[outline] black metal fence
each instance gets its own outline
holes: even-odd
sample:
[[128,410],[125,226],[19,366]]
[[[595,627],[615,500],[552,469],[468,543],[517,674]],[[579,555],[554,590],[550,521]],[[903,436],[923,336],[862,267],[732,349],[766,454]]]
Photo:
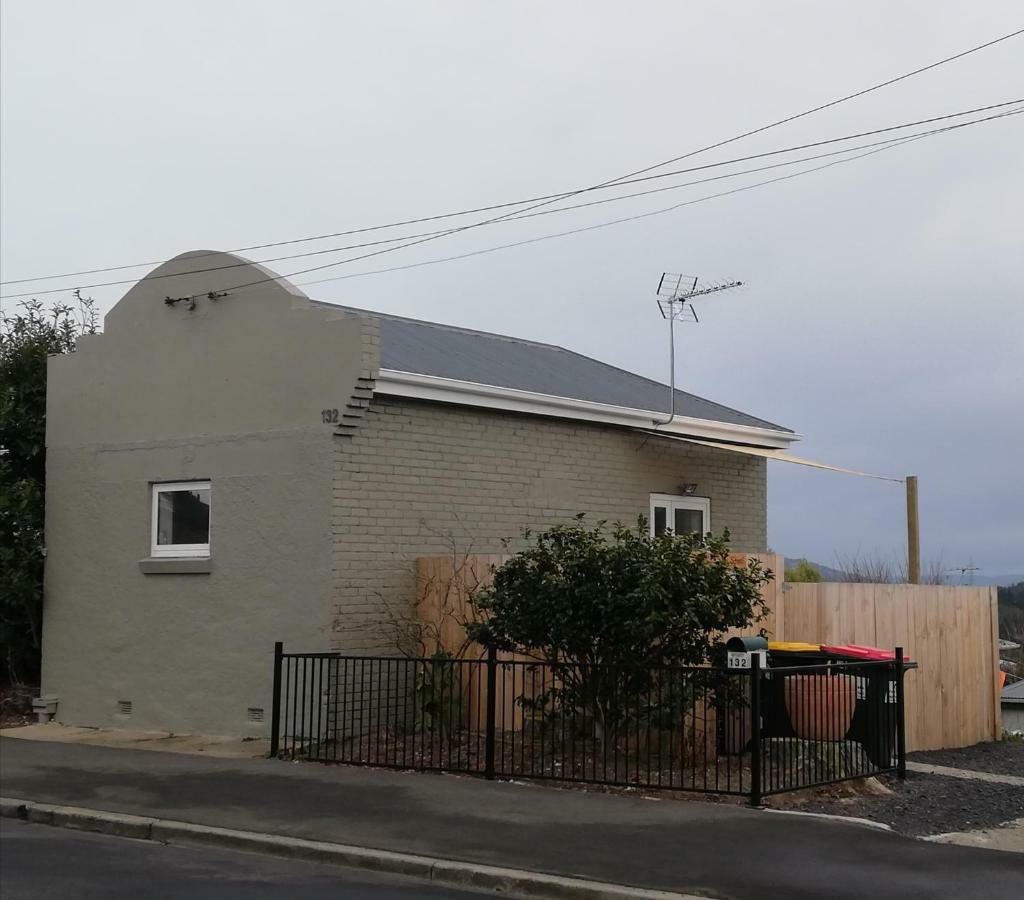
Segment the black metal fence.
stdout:
[[763,669],[754,655],[751,668],[586,666],[501,658],[494,651],[481,659],[379,657],[318,653],[285,653],[279,643],[275,648],[271,755],[292,759],[474,774],[741,795],[758,804],[767,795],[905,769],[902,653],[892,662],[847,662]]

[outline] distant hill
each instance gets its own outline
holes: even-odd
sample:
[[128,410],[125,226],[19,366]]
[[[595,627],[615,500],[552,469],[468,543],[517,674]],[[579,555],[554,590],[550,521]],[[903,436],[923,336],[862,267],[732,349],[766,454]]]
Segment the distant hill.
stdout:
[[[949,584],[958,585],[962,583],[967,585],[1007,587],[1024,582],[1024,574],[994,575],[983,575],[975,572],[972,578],[969,572],[962,580],[958,572],[949,573]],[[825,581],[831,581],[840,582],[845,580],[844,574],[841,570],[812,561],[808,560],[822,575]],[[785,565],[787,569],[795,567],[800,563],[802,558],[795,558],[785,557]]]
[[[825,581],[834,581],[838,582],[844,580],[844,575],[840,570],[812,561],[808,560],[813,567],[819,571]],[[785,569],[795,568],[804,558],[795,558],[785,557]]]
[[[972,583],[976,586],[989,586],[1006,587],[1021,583],[1024,583],[1024,574],[1017,574],[988,576],[980,575],[976,573],[972,581],[969,576],[964,579],[964,583]],[[953,584],[960,584],[960,579],[959,573],[955,573],[951,576]]]

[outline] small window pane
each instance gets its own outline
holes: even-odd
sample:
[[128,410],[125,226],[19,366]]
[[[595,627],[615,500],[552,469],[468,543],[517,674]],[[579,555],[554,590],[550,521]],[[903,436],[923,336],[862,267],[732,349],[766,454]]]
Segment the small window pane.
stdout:
[[680,508],[674,508],[674,534],[681,534],[692,532],[703,533],[703,514],[700,510]]
[[653,523],[655,536],[663,535],[666,531],[667,525],[667,508],[664,506],[654,506],[654,518]]
[[209,544],[210,496],[210,488],[203,489],[162,491],[158,495],[157,531],[157,545]]

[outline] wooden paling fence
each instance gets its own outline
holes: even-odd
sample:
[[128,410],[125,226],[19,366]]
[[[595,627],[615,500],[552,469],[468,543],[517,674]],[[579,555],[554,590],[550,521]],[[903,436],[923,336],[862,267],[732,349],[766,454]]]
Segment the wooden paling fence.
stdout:
[[996,588],[897,584],[795,583],[783,587],[785,639],[835,644],[860,644],[887,648],[901,645],[919,667],[906,677],[906,722],[908,750],[955,748],[1000,738],[1002,732],[999,695],[998,626]]
[[[771,639],[837,645],[854,644],[890,648],[901,646],[918,667],[906,677],[907,750],[955,748],[1001,737],[996,589],[987,587],[842,583],[783,583],[783,558],[770,553],[757,556],[775,573],[775,580],[764,588],[764,599],[771,613],[756,627],[764,627]],[[422,621],[437,622],[440,648],[455,650],[464,646],[465,632],[459,624],[466,617],[468,594],[489,582],[493,568],[508,558],[501,555],[480,555],[458,559],[451,557],[424,557],[417,560],[418,614]],[[475,658],[483,654],[483,648],[469,645],[464,655]],[[744,565],[748,557],[737,553],[735,563]],[[517,728],[517,720],[508,720],[503,727]],[[518,709],[507,712],[512,718],[523,715]]]

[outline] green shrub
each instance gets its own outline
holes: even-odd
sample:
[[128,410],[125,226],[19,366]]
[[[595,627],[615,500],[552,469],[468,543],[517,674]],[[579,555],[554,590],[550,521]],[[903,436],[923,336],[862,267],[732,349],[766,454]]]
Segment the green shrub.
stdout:
[[[537,534],[532,547],[517,554],[496,570],[492,585],[470,598],[480,620],[467,626],[471,638],[487,646],[518,653],[553,665],[555,674],[546,696],[530,698],[531,705],[549,711],[562,709],[593,720],[596,734],[613,732],[630,715],[660,716],[663,710],[638,710],[634,700],[623,705],[623,699],[658,696],[658,684],[666,667],[705,665],[723,631],[751,626],[766,615],[760,589],[773,577],[755,558],[742,568],[729,563],[728,532],[720,536],[693,534],[651,536],[642,517],[634,529],[603,523],[588,528],[580,515],[572,525],[560,525]],[[671,705],[683,704],[686,698],[671,696]]]
[[818,583],[823,581],[824,579],[818,569],[805,559],[801,559],[796,566],[785,570],[785,581],[797,583]]

